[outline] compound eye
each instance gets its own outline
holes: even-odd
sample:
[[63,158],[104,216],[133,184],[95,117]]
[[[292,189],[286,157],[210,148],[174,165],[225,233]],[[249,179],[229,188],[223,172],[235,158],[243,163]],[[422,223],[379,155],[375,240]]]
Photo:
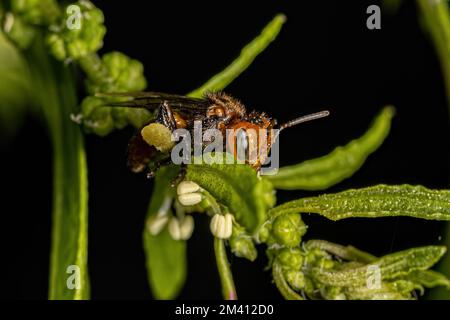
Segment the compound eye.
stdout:
[[228,150],[232,152],[238,160],[243,161],[247,163],[255,163],[258,159],[258,129],[259,129],[256,125],[246,122],[241,122],[233,126],[228,138]]
[[249,145],[249,138],[245,129],[241,128],[237,130],[236,137],[236,141],[237,149],[241,149],[246,153],[248,149]]

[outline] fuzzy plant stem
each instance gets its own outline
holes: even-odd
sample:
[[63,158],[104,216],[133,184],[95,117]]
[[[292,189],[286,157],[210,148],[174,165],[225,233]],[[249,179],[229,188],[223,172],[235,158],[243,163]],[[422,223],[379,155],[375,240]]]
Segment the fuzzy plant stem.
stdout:
[[217,266],[222,287],[222,294],[225,300],[237,300],[237,295],[235,287],[233,278],[230,267],[227,257],[225,246],[223,240],[216,237],[214,237],[214,246],[216,261]]

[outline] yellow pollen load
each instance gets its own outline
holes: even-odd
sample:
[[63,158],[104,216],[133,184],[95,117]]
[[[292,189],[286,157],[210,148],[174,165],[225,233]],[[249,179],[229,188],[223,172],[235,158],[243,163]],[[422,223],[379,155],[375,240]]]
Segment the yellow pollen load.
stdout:
[[171,139],[171,131],[165,126],[159,123],[151,123],[146,126],[141,130],[141,134],[144,141],[151,146],[153,146],[159,151],[165,153],[170,151],[174,147],[174,143]]

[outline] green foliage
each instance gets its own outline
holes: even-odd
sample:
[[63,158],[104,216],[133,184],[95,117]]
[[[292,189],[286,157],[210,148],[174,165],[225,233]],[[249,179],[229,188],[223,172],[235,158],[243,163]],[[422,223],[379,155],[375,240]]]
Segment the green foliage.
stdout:
[[389,132],[391,120],[394,114],[394,108],[390,106],[384,108],[376,118],[367,132],[361,137],[342,147],[338,147],[329,154],[320,158],[309,160],[299,164],[280,168],[276,175],[270,175],[266,176],[275,188],[289,190],[301,189],[306,190],[318,190],[325,189],[333,185],[338,183],[354,174],[362,165],[370,154],[377,150],[387,136]]
[[103,38],[106,32],[104,24],[104,17],[102,11],[94,6],[90,1],[79,1],[73,4],[77,6],[74,11],[70,11],[69,6],[64,9],[65,15],[55,24],[50,27],[51,31],[48,35],[46,41],[49,47],[50,51],[56,59],[61,60],[72,59],[77,60],[85,56],[95,52],[103,46]]
[[[413,271],[422,271],[426,270],[435,264],[443,255],[446,251],[446,247],[432,246],[415,248],[390,254],[371,262],[372,265],[380,268],[380,272],[381,280],[391,280],[406,276]],[[352,287],[364,286],[367,282],[367,266],[360,266],[360,267],[345,269],[337,271],[330,271],[319,268],[313,268],[312,271],[315,279],[320,283],[331,286]]]
[[261,179],[256,176],[255,172],[251,167],[240,164],[226,164],[225,156],[222,164],[213,163],[193,164],[187,166],[186,179],[195,182],[212,195],[217,201],[225,206],[235,217],[238,223],[242,225],[251,235],[258,229],[265,219],[268,205],[265,200],[267,198],[264,194],[272,192],[265,190]]
[[[196,211],[216,217],[226,214],[228,221],[234,220],[230,239],[213,238],[216,260],[225,299],[237,299],[237,294],[227,257],[226,243],[236,256],[253,261],[257,258],[256,243],[265,244],[275,284],[285,298],[299,300],[304,297],[326,299],[412,299],[412,291],[435,286],[449,287],[449,281],[444,275],[429,270],[445,253],[445,247],[431,246],[411,249],[378,257],[349,246],[342,246],[321,240],[302,241],[307,228],[299,213],[317,213],[333,220],[356,217],[408,216],[425,219],[450,220],[450,190],[430,190],[423,187],[382,185],[296,200],[274,207],[276,202],[274,187],[281,189],[324,189],[352,175],[381,144],[388,134],[393,113],[393,107],[385,107],[366,134],[324,157],[281,169],[277,176],[262,179],[250,166],[208,163],[187,165],[185,178],[198,184],[193,192],[202,202],[192,206],[182,206],[171,183],[180,170],[174,165],[161,168],[158,172],[146,219],[143,240],[149,283],[155,299],[171,299],[177,296],[186,279],[186,241],[175,240],[173,228],[168,228],[168,221],[180,221],[188,213]],[[54,0],[12,0],[0,14],[7,37],[26,53],[27,66],[19,59],[8,67],[1,66],[5,72],[1,77],[10,80],[11,100],[23,103],[17,92],[27,91],[48,126],[54,149],[54,187],[52,244],[49,295],[51,299],[89,299],[89,286],[87,266],[87,167],[80,127],[71,118],[82,124],[85,130],[102,136],[131,124],[139,128],[153,116],[146,111],[106,107],[96,93],[135,91],[146,89],[146,81],[142,64],[117,51],[100,56],[95,52],[101,47],[105,31],[103,13],[87,0],[74,3],[82,10],[78,18],[68,7],[60,8]],[[284,15],[277,15],[252,42],[242,49],[240,56],[221,72],[189,95],[199,97],[207,90],[220,91],[247,68],[257,56],[276,38],[285,20]],[[90,95],[83,100],[80,111],[77,106],[71,62],[75,62],[85,72],[87,90]],[[81,278],[80,287],[69,290],[67,269],[77,265]],[[374,266],[380,270],[380,282],[375,289],[367,285],[368,269]],[[0,53],[12,60],[18,54],[0,42]],[[79,27],[68,27],[77,19],[81,17]],[[64,60],[66,65],[51,58],[48,51],[58,60]],[[224,159],[225,153],[215,156]],[[15,79],[14,71],[21,74]]]
[[155,298],[160,299],[172,299],[176,297],[181,289],[185,281],[187,271],[186,252],[186,242],[172,239],[167,229],[167,225],[163,227],[162,231],[155,235],[150,232],[148,225],[152,218],[158,216],[171,215],[170,210],[175,191],[170,185],[171,180],[178,174],[179,169],[174,166],[168,166],[161,169],[156,176],[152,196],[146,218],[146,227],[143,232],[144,251],[146,256],[146,263],[149,283]]
[[[139,61],[132,59],[119,52],[112,52],[104,55],[101,60],[94,55],[87,56],[81,61],[87,74],[90,75],[86,82],[88,90],[91,94],[113,92],[134,92],[143,90],[146,86],[146,81],[143,66]],[[142,127],[151,117],[150,113],[144,109],[121,108],[105,107],[105,101],[100,98],[93,96],[88,96],[82,101],[81,108],[82,122],[86,132],[104,136],[109,134],[115,129],[121,129],[130,124],[136,127]],[[98,76],[98,73],[104,74],[104,76]]]
[[269,213],[272,216],[295,212],[308,212],[320,214],[331,220],[337,220],[355,217],[364,217],[369,218],[395,216],[407,216],[431,220],[450,220],[450,190],[431,190],[421,186],[400,185],[400,186],[377,185],[377,186],[359,189],[352,189],[334,194],[327,194],[316,197],[307,198],[291,201],[270,210]]

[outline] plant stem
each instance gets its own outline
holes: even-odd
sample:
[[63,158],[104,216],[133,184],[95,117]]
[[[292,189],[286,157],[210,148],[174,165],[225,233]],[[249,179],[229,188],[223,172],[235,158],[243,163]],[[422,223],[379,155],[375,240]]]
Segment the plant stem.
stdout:
[[[450,9],[447,1],[439,1],[417,0],[417,5],[422,15],[423,22],[434,44],[436,52],[440,61],[443,74],[447,98],[447,102],[449,110],[449,119],[450,117],[450,56],[449,52],[450,44]],[[450,255],[447,254],[439,266],[439,270],[448,277],[450,277]],[[431,297],[435,299],[450,299],[450,291],[440,288],[435,290],[431,293]],[[450,246],[450,223],[447,223],[445,239],[448,246]]]
[[214,246],[216,261],[217,266],[222,287],[222,294],[225,300],[237,300],[237,295],[232,275],[226,253],[225,245],[223,240],[216,237],[214,237]]
[[87,268],[87,236],[88,212],[87,199],[88,195],[87,182],[87,167],[83,138],[80,128],[70,118],[71,114],[76,112],[77,104],[73,76],[69,67],[55,61],[48,55],[42,38],[37,38],[33,46],[29,51],[25,52],[32,77],[34,101],[41,109],[48,128],[53,148],[53,194],[52,235],[50,264],[49,299],[89,299],[89,286]]

